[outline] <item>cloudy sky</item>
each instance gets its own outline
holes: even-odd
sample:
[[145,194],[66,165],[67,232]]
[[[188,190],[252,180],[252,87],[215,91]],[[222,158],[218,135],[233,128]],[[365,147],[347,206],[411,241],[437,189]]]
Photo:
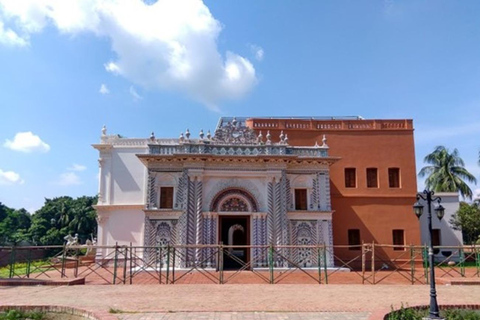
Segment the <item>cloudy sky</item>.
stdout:
[[363,1],[258,1],[130,0],[0,0],[0,201],[9,206],[32,211],[41,207],[45,197],[95,195],[97,191],[97,154],[90,144],[98,142],[102,125],[107,125],[108,132],[130,137],[148,137],[153,130],[157,137],[176,137],[187,128],[193,133],[214,128],[219,116],[343,116],[360,115],[366,118],[393,119],[414,119],[417,168],[423,167],[422,158],[439,144],[458,149],[470,171],[480,179],[480,168],[477,164],[480,140],[480,1],[405,0]]

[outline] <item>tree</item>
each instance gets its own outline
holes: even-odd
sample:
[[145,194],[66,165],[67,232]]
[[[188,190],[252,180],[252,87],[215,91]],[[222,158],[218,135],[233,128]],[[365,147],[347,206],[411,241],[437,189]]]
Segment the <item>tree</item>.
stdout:
[[30,227],[31,223],[31,217],[29,213],[23,208],[18,210],[13,209],[6,206],[0,203],[0,244],[9,243],[16,243],[23,240],[29,240],[31,239],[27,231]]
[[480,235],[480,202],[478,201],[470,204],[463,202],[460,203],[460,207],[452,217],[450,222],[455,230],[462,230],[463,239],[465,244],[474,244],[478,239]]
[[470,199],[472,198],[472,191],[468,185],[464,180],[476,184],[476,179],[465,167],[464,161],[460,158],[458,150],[455,148],[451,154],[444,146],[437,146],[433,152],[428,154],[423,161],[432,165],[423,167],[419,173],[420,178],[421,177],[427,176],[425,183],[427,189],[437,192],[459,192],[464,197]]
[[43,245],[55,245],[64,244],[64,236],[78,234],[82,242],[96,233],[96,212],[93,206],[97,201],[97,197],[92,197],[84,196],[76,199],[66,196],[50,199],[46,199],[43,207],[35,212],[32,218],[32,224],[29,232],[33,238]]

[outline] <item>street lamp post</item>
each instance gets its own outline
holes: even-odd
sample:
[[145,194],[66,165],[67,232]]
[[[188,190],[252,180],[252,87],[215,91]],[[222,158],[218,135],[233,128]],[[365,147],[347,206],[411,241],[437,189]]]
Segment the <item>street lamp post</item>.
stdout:
[[429,317],[423,319],[444,319],[439,316],[439,307],[438,307],[436,290],[435,281],[434,258],[433,246],[432,241],[433,238],[432,233],[432,220],[431,207],[432,201],[436,201],[438,204],[434,209],[435,213],[440,221],[444,215],[444,207],[440,203],[442,198],[438,197],[434,197],[434,192],[432,191],[426,190],[421,193],[417,193],[417,201],[413,207],[415,215],[419,218],[422,215],[424,206],[420,203],[420,198],[427,202],[428,208],[428,230],[429,234],[428,253],[430,272],[430,310]]

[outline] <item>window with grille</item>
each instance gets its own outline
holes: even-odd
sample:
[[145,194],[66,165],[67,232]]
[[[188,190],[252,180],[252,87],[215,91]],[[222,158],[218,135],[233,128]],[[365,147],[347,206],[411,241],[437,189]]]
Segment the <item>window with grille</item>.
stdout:
[[349,247],[349,250],[359,250],[361,249],[360,245],[361,243],[360,234],[360,230],[358,229],[349,229],[348,232],[348,245],[353,247]]
[[388,169],[389,183],[389,187],[392,188],[400,188],[400,169],[398,168],[390,168]]
[[356,169],[354,168],[345,168],[345,187],[348,188],[355,188],[356,186]]
[[295,210],[307,210],[307,190],[305,189],[295,189]]
[[[393,243],[393,245],[404,246],[405,244],[404,234],[404,230],[398,229],[392,231]],[[395,247],[394,250],[399,251],[405,250],[405,248],[403,247]]]
[[370,188],[378,188],[378,176],[377,172],[378,172],[377,168],[367,168],[366,172],[367,180],[367,187]]
[[174,188],[172,187],[161,187],[160,190],[160,208],[163,209],[172,209],[173,207],[173,194]]

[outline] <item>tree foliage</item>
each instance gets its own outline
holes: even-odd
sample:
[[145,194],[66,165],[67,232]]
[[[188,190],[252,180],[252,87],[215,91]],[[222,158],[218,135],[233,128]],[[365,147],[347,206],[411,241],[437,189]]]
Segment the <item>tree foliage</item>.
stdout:
[[465,180],[471,183],[476,183],[476,179],[465,167],[464,161],[460,158],[458,150],[454,149],[451,153],[443,146],[437,146],[433,152],[427,155],[423,161],[431,165],[423,167],[419,173],[420,178],[421,177],[427,176],[425,183],[427,189],[437,192],[459,192],[464,197],[470,199],[472,198],[472,191]]
[[463,202],[460,203],[460,207],[452,217],[450,222],[455,230],[462,230],[463,239],[465,244],[473,244],[479,239],[480,233],[480,202],[477,201],[471,204]]
[[93,206],[97,201],[97,197],[93,197],[83,196],[76,199],[66,196],[50,199],[45,199],[45,204],[31,216],[25,209],[15,210],[8,207],[0,203],[0,244],[10,243],[17,243],[23,240],[36,244],[43,245],[53,245],[64,244],[64,236],[78,234],[79,238],[82,243],[87,239],[96,235],[96,212]]

